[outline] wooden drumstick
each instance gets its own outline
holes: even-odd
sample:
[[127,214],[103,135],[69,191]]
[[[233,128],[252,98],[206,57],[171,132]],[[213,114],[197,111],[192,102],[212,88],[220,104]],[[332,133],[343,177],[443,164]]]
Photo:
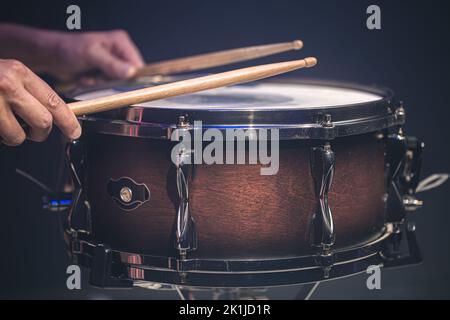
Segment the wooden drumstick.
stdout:
[[130,105],[187,94],[248,82],[254,81],[284,73],[296,70],[301,68],[314,66],[317,62],[316,58],[310,57],[300,60],[263,65],[245,68],[187,80],[180,81],[122,93],[112,95],[68,104],[71,110],[78,116],[111,110]]
[[215,52],[211,53],[203,54],[177,59],[170,60],[149,64],[145,66],[137,71],[136,77],[142,76],[165,75],[211,68],[258,58],[292,50],[298,50],[303,47],[303,43],[300,39],[290,42],[248,47]]

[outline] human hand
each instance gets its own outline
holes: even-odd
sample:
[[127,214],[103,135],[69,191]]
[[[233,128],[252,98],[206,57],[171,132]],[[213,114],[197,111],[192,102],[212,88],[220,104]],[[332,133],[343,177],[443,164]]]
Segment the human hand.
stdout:
[[28,139],[35,141],[41,141],[45,140],[52,128],[53,121],[59,127],[64,135],[72,139],[77,139],[81,134],[81,128],[74,114],[59,96],[42,80],[22,63],[16,60],[0,60],[0,136],[2,143],[12,146],[21,144],[27,137],[25,131],[16,119],[16,115],[23,119],[29,126],[28,135]]
[[137,69],[143,66],[144,62],[141,55],[133,42],[127,32],[120,30],[100,32],[72,33],[60,32],[51,32],[42,35],[44,41],[48,41],[51,54],[53,58],[49,59],[46,71],[57,78],[65,80],[89,76],[94,72],[97,72],[96,77],[101,76],[113,79],[123,79],[131,77],[136,73]]

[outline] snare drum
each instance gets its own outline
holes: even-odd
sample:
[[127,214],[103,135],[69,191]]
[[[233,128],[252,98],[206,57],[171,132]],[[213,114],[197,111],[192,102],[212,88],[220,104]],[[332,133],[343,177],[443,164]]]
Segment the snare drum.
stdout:
[[[390,90],[336,83],[283,80],[261,82],[224,88],[142,104],[80,118],[83,126],[83,137],[68,146],[68,158],[76,188],[66,225],[66,232],[70,251],[77,262],[91,268],[91,284],[102,287],[132,286],[134,282],[145,281],[188,286],[211,287],[263,287],[320,281],[363,272],[370,265],[397,265],[418,262],[420,258],[412,228],[405,229],[405,211],[416,209],[413,191],[417,184],[420,165],[421,143],[404,135],[402,128],[405,118],[405,108],[395,100]],[[169,140],[175,130],[195,131],[195,121],[202,121],[202,129],[277,129],[279,133],[279,169],[276,175],[260,175],[261,164],[189,164],[171,161],[171,152],[176,142]],[[147,82],[125,84],[76,92],[70,96],[74,100],[83,100],[151,85]],[[409,251],[402,253],[397,252],[403,234],[407,236]]]

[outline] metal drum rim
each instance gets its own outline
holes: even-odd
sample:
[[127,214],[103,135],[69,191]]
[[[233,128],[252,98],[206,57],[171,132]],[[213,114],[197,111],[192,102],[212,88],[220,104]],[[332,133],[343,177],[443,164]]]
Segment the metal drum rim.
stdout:
[[[318,85],[358,90],[380,95],[382,99],[370,102],[310,109],[256,110],[251,111],[214,109],[194,109],[190,110],[157,108],[129,107],[79,118],[88,131],[104,134],[161,139],[169,139],[171,131],[176,129],[181,116],[185,117],[189,123],[201,119],[204,128],[215,128],[221,130],[228,128],[248,129],[268,127],[280,129],[280,140],[303,139],[314,139],[329,140],[339,137],[363,134],[377,131],[405,123],[404,119],[396,115],[397,104],[393,103],[394,93],[389,89],[378,86],[367,86],[345,82],[306,79],[284,78],[279,79],[264,80],[265,82],[283,84],[295,84]],[[75,102],[72,97],[81,92],[67,94],[70,100]],[[96,91],[99,87],[88,89],[82,92]],[[330,123],[323,123],[328,115]],[[138,119],[134,114],[139,114]]]
[[[119,276],[120,279],[133,282],[137,281],[154,282],[173,285],[180,285],[196,287],[268,287],[298,284],[336,279],[354,275],[364,271],[370,265],[382,265],[386,260],[382,253],[384,247],[392,235],[392,228],[387,226],[377,238],[362,244],[340,249],[332,252],[333,260],[328,267],[329,257],[323,257],[319,254],[294,257],[267,259],[240,259],[236,260],[218,259],[204,259],[196,258],[185,260],[181,260],[175,257],[163,257],[130,253],[113,249],[109,249],[112,253],[112,264],[119,268],[123,274]],[[86,238],[82,234],[78,234],[77,251],[72,253],[76,255],[83,266],[90,267],[94,258],[92,255],[97,245]],[[214,266],[215,262],[223,262],[221,269],[200,269],[206,265]],[[258,268],[258,262],[271,264],[271,268]],[[140,257],[130,262],[124,261],[129,255]],[[166,266],[152,265],[148,262],[166,263]]]

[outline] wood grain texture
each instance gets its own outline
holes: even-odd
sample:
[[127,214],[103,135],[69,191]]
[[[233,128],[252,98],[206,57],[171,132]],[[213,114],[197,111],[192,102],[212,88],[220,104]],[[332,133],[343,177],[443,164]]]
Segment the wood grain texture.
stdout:
[[277,63],[244,68],[212,75],[185,80],[157,86],[125,92],[104,97],[76,102],[70,103],[68,105],[75,115],[79,116],[111,110],[130,105],[192,93],[227,86],[259,80],[299,69],[314,66],[318,61],[314,58],[311,57],[299,60]]
[[[212,258],[266,258],[310,254],[313,250],[310,245],[310,227],[317,201],[314,192],[313,181],[310,170],[309,151],[311,146],[309,141],[293,141],[280,143],[280,172],[273,176],[260,176],[260,165],[198,165],[190,179],[190,210],[197,226],[198,249],[190,256]],[[93,236],[96,240],[110,245],[114,248],[133,252],[160,255],[174,255],[174,235],[176,218],[177,196],[175,181],[175,169],[170,160],[171,143],[164,141],[158,141],[147,139],[99,135],[90,137],[88,144],[88,197],[92,207]],[[384,144],[370,135],[336,139],[331,143],[336,155],[336,170],[329,198],[336,229],[336,247],[341,248],[363,243],[379,236],[384,224]],[[106,192],[106,185],[110,178],[116,179],[124,176],[129,177],[140,183],[145,183],[151,191],[151,200],[137,209],[128,213],[119,208]]]
[[195,71],[245,61],[275,54],[292,50],[299,50],[304,46],[301,40],[294,40],[296,41],[289,42],[240,48],[221,51],[203,54],[149,64],[138,70],[136,74],[137,77],[142,76],[165,75]]

